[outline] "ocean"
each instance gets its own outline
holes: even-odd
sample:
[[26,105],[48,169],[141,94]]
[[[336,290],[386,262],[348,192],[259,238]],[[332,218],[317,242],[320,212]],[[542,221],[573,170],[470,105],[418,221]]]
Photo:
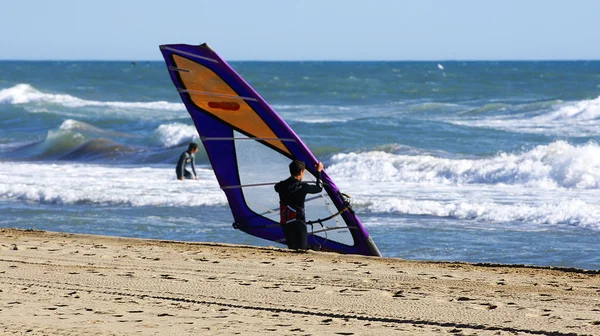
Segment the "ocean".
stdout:
[[[229,62],[289,124],[315,154],[342,192],[352,195],[353,207],[384,256],[408,259],[500,263],[600,269],[600,143],[600,61],[404,62],[327,62],[310,61],[304,62]],[[143,238],[281,246],[232,229],[233,218],[203,150],[198,153],[199,180],[180,182],[175,177],[175,161],[191,140],[200,143],[192,121],[172,84],[164,62],[0,61],[0,227],[8,227]]]

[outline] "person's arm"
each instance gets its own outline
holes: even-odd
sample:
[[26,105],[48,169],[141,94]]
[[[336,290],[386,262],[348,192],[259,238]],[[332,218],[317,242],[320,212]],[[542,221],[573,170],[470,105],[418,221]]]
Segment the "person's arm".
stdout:
[[321,172],[323,168],[323,165],[320,161],[317,165],[316,179],[316,183],[314,184],[315,185],[311,184],[304,183],[303,188],[305,189],[306,193],[310,193],[312,194],[319,193],[323,190],[322,186],[323,184],[321,178]]
[[194,178],[197,180],[198,179],[197,174],[195,170],[195,155],[193,155],[191,161],[191,166],[194,176]]
[[186,153],[185,152],[181,154],[177,163],[176,170],[177,174],[177,178],[180,180],[184,180],[184,170],[186,157]]

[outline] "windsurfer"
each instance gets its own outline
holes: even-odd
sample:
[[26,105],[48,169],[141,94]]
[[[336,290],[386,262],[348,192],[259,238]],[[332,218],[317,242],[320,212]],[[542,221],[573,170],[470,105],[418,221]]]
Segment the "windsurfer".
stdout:
[[320,161],[316,166],[317,171],[316,178],[316,184],[310,184],[306,182],[302,182],[305,170],[305,165],[303,161],[295,160],[289,164],[290,177],[288,179],[281,181],[275,185],[275,191],[278,192],[280,201],[280,221],[285,237],[288,248],[299,250],[308,250],[307,235],[307,230],[305,222],[305,199],[307,194],[314,194],[322,191],[321,171],[323,170],[323,165]]
[[[198,145],[195,143],[190,143],[187,150],[181,154],[178,160],[176,168],[177,180],[191,179],[198,179],[195,169],[195,155],[198,151]],[[193,176],[186,168],[188,163],[191,163],[191,168],[193,172]]]

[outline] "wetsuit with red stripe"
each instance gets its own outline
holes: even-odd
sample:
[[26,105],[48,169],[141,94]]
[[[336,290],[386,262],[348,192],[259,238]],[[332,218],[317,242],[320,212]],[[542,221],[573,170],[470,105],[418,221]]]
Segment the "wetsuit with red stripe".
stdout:
[[305,250],[308,248],[307,243],[307,231],[305,223],[306,219],[305,214],[305,199],[307,194],[313,194],[320,193],[322,189],[321,175],[318,171],[316,184],[304,182],[300,181],[293,177],[289,177],[287,180],[281,181],[275,185],[275,191],[279,193],[280,203],[280,222],[282,226],[288,247],[292,249],[298,249]]

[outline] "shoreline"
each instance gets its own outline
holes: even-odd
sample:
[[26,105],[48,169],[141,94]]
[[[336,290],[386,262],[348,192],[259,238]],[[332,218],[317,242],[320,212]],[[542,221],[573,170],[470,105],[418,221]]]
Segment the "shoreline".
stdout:
[[419,261],[309,251],[302,253],[271,247],[140,239],[3,228],[0,232],[0,288],[3,299],[0,305],[0,330],[6,333],[28,331],[33,334],[74,335],[174,334],[311,335],[371,335],[394,334],[420,335],[445,334],[496,335],[600,335],[600,270],[523,265],[477,264],[458,262]]

